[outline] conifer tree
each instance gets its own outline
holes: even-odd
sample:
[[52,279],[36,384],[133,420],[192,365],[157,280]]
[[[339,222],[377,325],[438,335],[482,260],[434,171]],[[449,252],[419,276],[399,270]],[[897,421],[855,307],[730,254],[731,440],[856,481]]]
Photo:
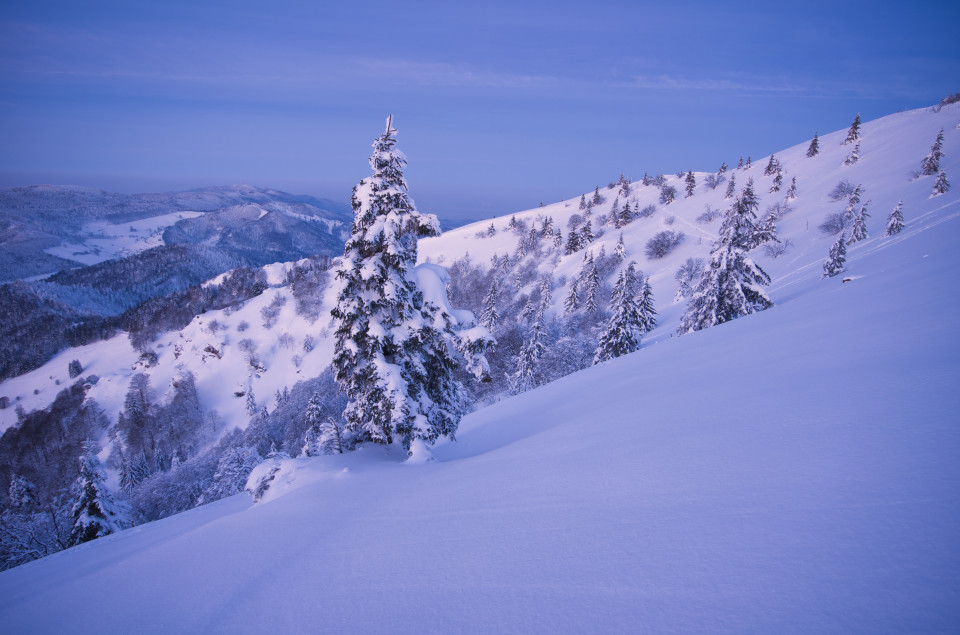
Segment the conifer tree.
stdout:
[[513,388],[516,393],[524,392],[537,386],[542,383],[542,374],[540,368],[540,361],[545,349],[543,342],[544,333],[545,315],[552,300],[552,277],[546,274],[541,280],[539,286],[539,300],[533,318],[529,337],[522,348],[517,360],[517,369],[512,378]]
[[819,144],[818,135],[816,132],[809,145],[806,155],[808,157],[813,157],[819,154]]
[[744,161],[742,156],[740,156],[737,167],[737,169],[743,169],[744,165]]
[[764,175],[767,176],[774,174],[777,170],[779,164],[776,160],[774,155],[771,155],[768,163],[764,170]]
[[499,324],[500,316],[496,306],[499,301],[501,290],[501,282],[499,276],[495,270],[490,288],[484,298],[479,321],[481,325],[492,331]]
[[626,202],[621,210],[619,222],[618,227],[622,227],[632,221],[633,217],[633,211],[632,213],[628,202]]
[[626,253],[625,246],[623,238],[623,233],[621,232],[618,238],[615,248],[614,255],[618,261],[622,262],[626,258]]
[[711,251],[710,263],[704,272],[683,316],[678,330],[679,334],[700,330],[738,318],[771,307],[773,303],[761,287],[770,283],[769,277],[746,253],[766,240],[766,232],[757,225],[756,209],[758,204],[752,189],[752,180],[727,212],[720,229],[720,234]]
[[640,346],[643,329],[635,288],[637,283],[635,268],[635,263],[631,262],[625,270],[621,271],[612,293],[610,308],[611,316],[601,337],[594,355],[593,365],[636,351]]
[[857,163],[860,157],[860,143],[858,140],[850,154],[846,157],[843,164],[848,166]]
[[579,204],[579,210],[581,211],[586,210],[587,206],[586,200],[585,198],[585,194],[582,194],[581,197]]
[[731,175],[725,194],[725,198],[728,199],[732,197],[735,194],[736,182],[735,174]]
[[750,169],[752,166],[752,160],[750,156],[748,155],[744,169]]
[[821,278],[832,277],[837,275],[845,270],[846,252],[846,236],[844,231],[831,247],[828,258],[824,263]]
[[578,309],[580,305],[579,284],[579,279],[577,277],[572,281],[570,290],[564,301],[564,308],[566,313],[572,313]]
[[885,231],[885,236],[891,236],[900,233],[904,227],[902,212],[902,200],[900,200],[890,216]]
[[601,194],[600,196],[599,190],[599,186],[595,186],[595,191],[591,201],[593,205],[597,205],[601,203],[602,201]]
[[694,175],[692,171],[688,171],[685,177],[685,197],[688,198],[693,196],[694,190],[696,186],[696,180]]
[[868,235],[866,224],[866,220],[869,216],[866,210],[867,209],[866,204],[860,206],[860,208],[854,220],[851,232],[851,236],[847,244],[851,244],[865,239]]
[[339,301],[331,313],[337,322],[333,363],[336,379],[349,401],[344,414],[348,428],[358,441],[387,444],[399,442],[411,453],[442,436],[453,436],[462,414],[459,383],[453,377],[452,341],[466,357],[473,368],[482,370],[484,342],[491,343],[488,336],[468,343],[452,331],[457,321],[425,298],[413,270],[417,259],[417,239],[439,234],[436,216],[419,214],[408,194],[403,172],[406,157],[395,149],[396,139],[391,117],[383,134],[374,142],[370,163],[374,174],[354,187],[352,202],[355,216],[345,252],[336,267]]
[[614,201],[612,205],[611,210],[609,214],[609,223],[615,228],[619,228],[620,219],[619,196]]
[[635,294],[638,298],[638,308],[640,320],[640,327],[642,333],[650,332],[656,327],[657,321],[656,317],[657,313],[654,307],[653,293],[649,278],[640,273],[636,276]]
[[860,137],[860,127],[861,123],[860,114],[858,113],[855,119],[852,123],[848,131],[848,133],[843,143],[843,145],[859,141]]
[[718,176],[723,175],[728,169],[728,165],[724,162],[723,161],[717,173]]
[[945,172],[941,170],[933,187],[932,196],[940,195],[945,193],[950,189],[950,184],[946,176]]
[[592,223],[589,219],[580,229],[580,243],[582,248],[592,243],[595,238],[595,236],[592,230]]
[[75,485],[75,497],[72,510],[73,526],[69,541],[70,545],[77,545],[116,532],[129,526],[126,509],[115,502],[105,483],[106,478],[97,455],[97,448],[94,442],[87,440],[82,445],[82,453],[79,458],[80,472]]
[[940,161],[943,155],[942,148],[944,137],[944,130],[941,128],[934,144],[931,149],[931,151],[923,160],[921,164],[921,170],[924,175],[932,175],[937,174],[940,170]]
[[797,198],[797,183],[795,175],[791,181],[791,183],[785,196],[786,200],[793,200]]
[[775,171],[775,176],[772,185],[770,189],[770,193],[778,192],[781,188],[783,179],[783,173],[781,168],[778,165]]
[[583,267],[580,277],[580,287],[582,291],[582,303],[584,310],[588,313],[592,313],[598,310],[598,297],[600,285],[599,271],[596,264],[594,256],[590,253]]

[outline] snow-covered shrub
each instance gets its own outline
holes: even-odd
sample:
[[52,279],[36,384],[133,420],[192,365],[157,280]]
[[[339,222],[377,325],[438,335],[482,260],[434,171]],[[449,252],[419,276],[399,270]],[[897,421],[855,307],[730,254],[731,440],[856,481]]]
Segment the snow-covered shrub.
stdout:
[[82,372],[82,366],[78,359],[73,359],[68,365],[68,373],[70,378],[73,379],[79,376]]
[[263,322],[263,326],[269,330],[275,323],[280,311],[287,301],[286,295],[278,293],[273,299],[268,306],[261,309],[261,315]]
[[677,195],[677,191],[675,187],[668,185],[664,185],[660,190],[660,194],[659,201],[661,204],[668,205],[675,200]]
[[648,241],[645,246],[645,254],[650,259],[657,259],[665,257],[669,253],[684,240],[685,234],[682,232],[667,230],[659,232]]
[[717,218],[721,216],[721,211],[713,208],[708,204],[705,211],[696,218],[696,221],[701,224],[705,224],[711,222]]
[[849,226],[850,220],[847,214],[843,212],[835,212],[829,214],[823,222],[818,227],[821,233],[828,235],[836,235],[843,231]]
[[650,204],[645,207],[641,209],[637,212],[637,218],[646,218],[652,216],[657,210],[657,206],[654,204]]
[[778,242],[771,242],[764,245],[764,254],[769,257],[773,258],[777,258],[783,255],[793,246],[793,242],[787,238]]
[[835,202],[848,197],[856,191],[856,187],[846,179],[842,179],[827,196],[830,200]]

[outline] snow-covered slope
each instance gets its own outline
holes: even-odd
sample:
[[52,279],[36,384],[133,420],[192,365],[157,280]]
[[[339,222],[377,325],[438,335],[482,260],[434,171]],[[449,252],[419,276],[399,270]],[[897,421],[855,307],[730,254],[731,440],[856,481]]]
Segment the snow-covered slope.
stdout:
[[[636,352],[478,411],[464,420],[456,441],[435,448],[435,463],[412,467],[374,447],[348,455],[290,460],[263,501],[255,505],[242,495],[98,540],[0,574],[0,622],[5,632],[662,632],[950,632],[960,621],[960,392],[960,337],[953,326],[958,307],[960,200],[952,195],[928,199],[900,168],[890,171],[901,189],[873,179],[868,186],[876,210],[869,240],[850,249],[849,282],[819,279],[819,261],[829,241],[811,233],[811,247],[798,245],[790,275],[775,275],[773,309]],[[908,228],[896,238],[879,238],[880,210],[903,194]],[[805,224],[799,208],[788,220],[798,237]],[[816,217],[830,208],[816,192],[806,191],[819,207]],[[916,148],[920,159],[930,134]]]

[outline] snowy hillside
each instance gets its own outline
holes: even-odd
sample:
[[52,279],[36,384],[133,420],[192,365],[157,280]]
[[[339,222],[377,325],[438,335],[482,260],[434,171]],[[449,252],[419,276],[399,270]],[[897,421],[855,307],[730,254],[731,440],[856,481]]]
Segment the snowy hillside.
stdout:
[[[819,136],[820,154],[807,158],[808,140],[775,155],[785,171],[781,191],[769,192],[774,176],[762,174],[770,157],[755,158],[750,169],[735,169],[736,157],[731,157],[727,180],[711,190],[705,183],[708,173],[697,173],[693,196],[685,197],[683,179],[671,175],[666,180],[678,189],[677,200],[665,206],[659,202],[660,189],[634,181],[627,196],[618,195],[620,188],[599,188],[605,201],[590,211],[596,238],[591,245],[566,256],[561,248],[528,255],[523,262],[554,279],[552,313],[564,314],[564,299],[588,252],[613,254],[622,233],[628,262],[635,259],[652,284],[660,326],[643,337],[644,347],[673,338],[687,301],[674,302],[678,286],[674,273],[690,257],[707,258],[720,224],[720,217],[733,201],[724,195],[732,178],[739,191],[752,177],[762,212],[781,206],[776,228],[785,251],[776,258],[757,250],[755,258],[773,278],[768,292],[777,306],[791,299],[803,284],[829,284],[819,281],[823,262],[835,237],[817,230],[828,214],[842,210],[846,201],[831,201],[829,194],[841,180],[861,185],[870,215],[868,240],[849,246],[850,273],[854,275],[857,258],[904,238],[882,238],[887,217],[901,199],[908,231],[958,209],[959,189],[931,198],[933,177],[912,177],[941,129],[945,130],[943,170],[960,176],[960,108],[955,104],[936,112],[928,109],[899,113],[861,125],[860,160],[852,166],[843,165],[853,146],[842,144],[847,130]],[[88,392],[115,420],[133,373],[146,371],[162,397],[183,369],[195,373],[202,407],[217,411],[226,428],[247,426],[246,393],[253,392],[257,408],[274,406],[277,391],[316,374],[329,363],[332,343],[328,317],[334,298],[328,293],[313,322],[296,312],[290,288],[283,284],[282,264],[266,268],[273,288],[245,305],[200,315],[184,330],[163,335],[152,345],[158,362],[148,369],[138,364],[139,353],[130,346],[125,335],[60,353],[43,367],[0,384],[0,398],[7,397],[11,406],[0,411],[0,431],[15,423],[14,403],[29,411],[49,405],[68,381],[67,367],[72,358],[81,361],[85,374],[96,374],[101,381]],[[535,227],[548,215],[566,238],[570,216],[583,213],[574,199],[494,220],[493,236],[488,235],[490,220],[465,227],[420,242],[420,260],[449,265],[468,255],[472,264],[488,268],[492,256],[516,254],[520,235],[507,227],[512,217]],[[646,258],[643,246],[661,231],[680,231],[686,236],[672,252],[659,259]],[[651,216],[636,218],[619,230],[602,221],[616,201],[618,207],[656,207]],[[244,339],[254,343],[253,355],[262,367],[249,363],[251,351],[240,346]],[[796,199],[784,200],[792,178],[798,186]],[[261,313],[272,304],[278,314],[267,322]],[[533,277],[518,293],[529,293],[537,284]],[[708,223],[698,219],[708,209],[716,212]]]
[[[241,495],[110,536],[0,574],[0,620],[6,632],[500,632],[950,632],[960,621],[960,431],[956,426],[960,402],[960,338],[952,326],[958,307],[960,204],[956,191],[929,199],[930,178],[911,182],[905,172],[920,161],[940,127],[958,118],[954,113],[906,113],[864,126],[863,159],[848,172],[838,172],[839,138],[822,136],[824,154],[807,161],[799,148],[782,153],[789,173],[801,175],[796,209],[783,219],[782,235],[794,239],[794,251],[770,263],[776,308],[667,342],[677,319],[669,273],[682,257],[702,252],[694,237],[708,233],[692,219],[715,194],[702,192],[670,209],[690,236],[670,263],[652,269],[664,322],[637,352],[477,411],[463,420],[457,440],[435,448],[436,462],[412,467],[372,446],[347,455],[288,460],[260,504]],[[818,278],[829,241],[815,227],[835,206],[824,199],[839,174],[865,183],[872,201],[871,239],[851,246],[847,282]],[[470,240],[474,227],[423,245],[436,261],[461,249],[483,259],[494,241]],[[880,238],[884,216],[902,196],[907,228],[897,237]],[[950,127],[946,171],[960,174],[960,148]],[[634,221],[637,245],[663,217]],[[154,373],[176,365],[167,346]],[[223,383],[233,385],[232,362],[222,363]],[[201,325],[193,324],[189,336],[200,342]]]

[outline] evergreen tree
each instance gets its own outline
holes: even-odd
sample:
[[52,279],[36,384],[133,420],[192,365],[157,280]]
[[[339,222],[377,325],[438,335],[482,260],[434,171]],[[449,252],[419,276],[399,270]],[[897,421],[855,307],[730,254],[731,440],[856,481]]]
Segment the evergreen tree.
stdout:
[[891,236],[899,233],[904,227],[902,212],[902,200],[900,200],[890,216],[885,231],[885,236]]
[[859,141],[860,137],[860,124],[861,126],[860,114],[858,113],[855,119],[852,123],[848,131],[848,133],[843,143],[843,145]]
[[618,227],[622,227],[632,221],[633,217],[633,213],[628,202],[625,202],[622,209],[620,213],[620,217]]
[[816,132],[809,145],[806,155],[808,157],[813,157],[819,154],[819,144],[818,135]]
[[717,173],[718,176],[723,175],[728,169],[728,165],[724,162],[723,161]]
[[797,185],[796,176],[792,177],[791,183],[786,194],[786,200],[793,200],[797,198]]
[[580,305],[579,288],[579,280],[576,278],[572,281],[570,290],[564,301],[564,308],[566,313],[572,313],[578,309]]
[[312,457],[321,455],[320,440],[321,428],[324,417],[324,410],[322,398],[318,395],[314,395],[308,402],[304,417],[307,426],[302,453],[306,456]]
[[581,239],[581,233],[576,229],[571,229],[568,235],[565,247],[565,254],[568,255],[572,254],[580,250],[583,246]]
[[545,314],[552,300],[552,276],[546,275],[541,280],[539,287],[539,301],[534,314],[529,337],[524,344],[517,361],[517,369],[512,378],[513,390],[518,394],[531,389],[541,384],[543,380],[540,364],[545,348],[543,342],[544,334]]
[[768,163],[764,170],[764,175],[767,176],[774,174],[777,170],[779,166],[778,162],[776,160],[774,155],[771,155]]
[[580,243],[583,248],[591,243],[592,243],[595,238],[595,236],[592,230],[592,222],[588,220],[580,229]]
[[837,275],[845,270],[846,252],[846,237],[845,233],[841,233],[840,237],[831,247],[828,258],[824,263],[821,278],[832,277]]
[[592,313],[598,310],[598,297],[600,286],[600,282],[599,271],[592,253],[590,253],[581,271],[580,280],[580,288],[582,289],[583,301],[583,308],[588,313]]
[[696,180],[694,175],[692,171],[688,171],[685,177],[685,189],[686,195],[684,196],[688,198],[693,196],[694,190],[696,186]]
[[933,188],[932,195],[935,196],[946,193],[950,189],[950,184],[945,173],[942,169],[939,173],[936,181]]
[[585,198],[585,194],[582,194],[581,197],[579,204],[579,210],[583,211],[586,210],[587,206],[586,200]]
[[941,129],[932,148],[930,153],[923,160],[921,164],[921,170],[924,175],[932,175],[937,174],[940,170],[940,161],[943,155],[942,148],[944,137],[944,130]]
[[752,190],[752,180],[728,211],[720,228],[720,234],[712,249],[709,266],[705,270],[682,318],[678,332],[682,334],[707,328],[771,307],[773,303],[761,287],[770,283],[770,277],[748,257],[747,252],[765,241],[767,233],[757,226],[756,208],[758,204]]
[[744,165],[744,161],[742,155],[739,159],[737,167],[737,169],[743,169]]
[[454,319],[431,302],[425,301],[413,270],[417,259],[417,239],[440,233],[436,216],[419,214],[408,194],[403,172],[405,157],[395,149],[395,132],[388,117],[387,129],[374,143],[370,163],[374,175],[355,186],[352,201],[355,216],[345,252],[336,267],[339,300],[331,315],[337,320],[333,364],[337,381],[349,400],[344,414],[348,428],[358,441],[388,444],[400,441],[407,450],[455,433],[462,413],[459,384],[453,377],[454,365],[448,341],[454,341],[473,367],[482,371],[484,346],[490,343],[489,337],[465,341],[453,333]]
[[861,206],[854,220],[850,238],[847,244],[851,244],[863,240],[868,236],[866,224],[866,220],[869,216],[866,210],[866,204]]
[[736,180],[735,175],[731,175],[725,194],[725,198],[728,199],[734,196],[735,192],[736,184]]
[[335,419],[333,417],[327,416],[320,425],[317,444],[321,453],[326,454],[342,454],[346,446],[346,438],[347,432],[342,422]]
[[860,144],[858,140],[850,154],[846,157],[843,164],[848,166],[857,163],[860,157]]
[[744,169],[750,169],[752,166],[752,160],[750,156],[748,155]]
[[596,185],[594,194],[591,201],[593,205],[597,205],[601,203],[602,201],[601,194],[600,196],[599,190],[599,186],[597,186]]
[[621,262],[625,259],[626,253],[624,241],[622,231],[618,238],[615,248],[614,255],[617,260]]
[[620,228],[620,218],[619,197],[614,200],[609,216],[609,224],[615,228]]
[[656,317],[657,313],[654,307],[653,293],[649,278],[639,273],[636,278],[636,285],[635,295],[639,296],[638,305],[641,332],[645,333],[654,329],[657,323]]
[[636,351],[640,346],[643,331],[638,303],[635,292],[636,280],[635,263],[631,262],[620,274],[613,290],[610,307],[611,317],[597,346],[593,361],[593,365]]
[[501,281],[495,270],[493,280],[487,294],[484,296],[479,323],[483,326],[492,331],[499,323],[500,317],[497,307],[501,291]]
[[775,176],[772,185],[770,189],[770,193],[778,192],[781,188],[783,179],[783,174],[782,169],[778,166],[775,172]]
[[80,472],[75,485],[75,496],[72,510],[73,526],[69,541],[70,545],[77,545],[115,532],[130,526],[125,508],[115,502],[105,484],[106,477],[97,455],[98,450],[94,442],[87,440],[82,445],[82,453],[79,458]]

